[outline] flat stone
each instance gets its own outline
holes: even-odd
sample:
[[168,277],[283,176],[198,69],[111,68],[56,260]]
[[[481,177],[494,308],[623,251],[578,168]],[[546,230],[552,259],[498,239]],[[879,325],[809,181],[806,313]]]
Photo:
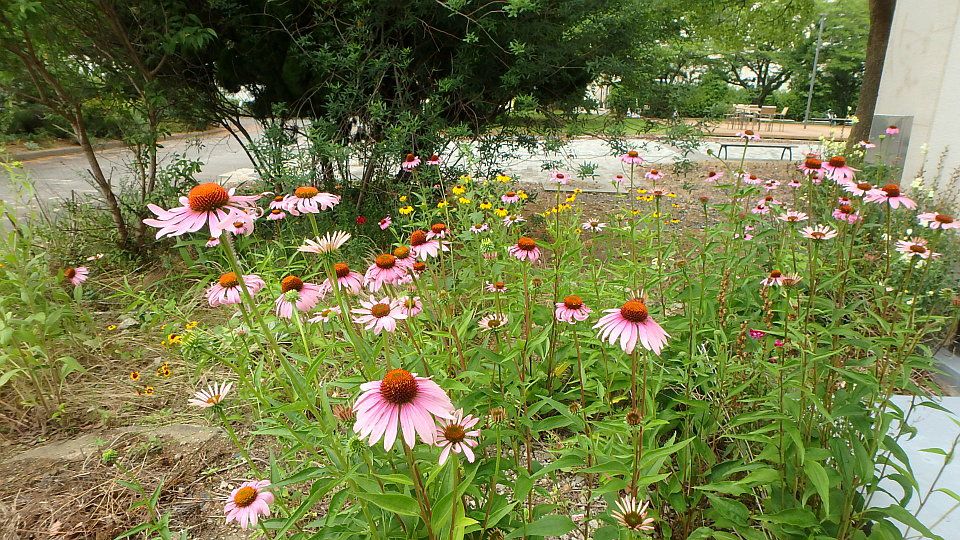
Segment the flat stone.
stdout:
[[221,430],[217,428],[187,424],[173,424],[166,426],[132,426],[110,430],[104,433],[83,435],[73,439],[52,443],[27,450],[9,458],[6,462],[34,460],[73,461],[99,455],[107,446],[102,443],[127,434],[136,434],[167,439],[176,444],[198,446],[204,444],[220,434]]

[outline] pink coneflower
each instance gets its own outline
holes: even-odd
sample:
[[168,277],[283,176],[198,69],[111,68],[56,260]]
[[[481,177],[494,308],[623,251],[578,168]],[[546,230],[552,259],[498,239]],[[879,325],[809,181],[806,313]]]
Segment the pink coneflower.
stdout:
[[569,295],[564,298],[562,302],[555,303],[555,317],[558,321],[565,322],[572,324],[583,321],[587,319],[592,310],[586,306],[581,297],[574,295]]
[[288,275],[281,280],[281,294],[275,302],[275,312],[277,316],[288,319],[292,317],[294,308],[300,312],[307,312],[313,309],[324,294],[319,285],[305,282],[299,277],[294,275]]
[[817,225],[812,227],[808,226],[800,230],[800,233],[803,237],[817,241],[827,240],[835,238],[838,234],[837,230],[825,225]]
[[837,200],[837,204],[840,205],[847,205],[852,204],[852,199],[849,198],[844,196],[840,196]]
[[449,247],[445,244],[441,244],[439,240],[429,238],[426,232],[418,229],[412,232],[409,238],[410,249],[414,256],[423,260],[433,257],[438,257],[441,250],[444,251],[449,251]]
[[501,201],[507,204],[512,204],[520,202],[520,198],[516,191],[508,191],[503,195],[501,197]]
[[752,130],[746,129],[735,134],[736,137],[749,141],[760,141],[760,136]]
[[723,176],[723,172],[713,171],[715,170],[710,170],[705,174],[704,180],[708,182],[714,182],[720,180]]
[[927,213],[922,213],[917,216],[918,222],[923,226],[933,229],[953,229],[960,228],[960,222],[956,221],[952,216],[935,212],[931,212]]
[[481,223],[479,224],[475,224],[470,227],[469,230],[472,234],[479,234],[485,232],[489,230],[489,226],[485,223]]
[[270,515],[270,506],[274,501],[274,495],[263,489],[271,485],[268,480],[245,482],[231,492],[224,509],[227,524],[234,520],[243,529],[256,526],[260,517],[266,517]]
[[751,213],[758,215],[764,215],[769,214],[770,210],[769,207],[762,203],[760,203],[751,208]]
[[278,208],[270,210],[266,217],[267,220],[275,221],[284,219],[286,217],[286,213],[282,210]]
[[510,214],[503,218],[502,222],[505,226],[509,227],[518,223],[521,223],[527,221],[521,215],[517,214]]
[[402,169],[406,171],[410,171],[414,169],[420,165],[421,161],[419,157],[412,153],[407,153],[404,160],[401,164]]
[[806,213],[793,210],[788,210],[785,214],[778,216],[778,219],[790,223],[796,223],[808,220],[808,216]]
[[201,408],[210,408],[219,405],[225,398],[232,388],[233,382],[226,382],[224,383],[215,383],[209,386],[205,389],[200,390],[196,392],[193,398],[189,399],[188,403]]
[[397,301],[401,311],[407,318],[411,318],[420,314],[423,310],[423,305],[421,299],[416,296],[406,296],[398,299]]
[[357,418],[353,430],[362,438],[367,438],[370,446],[374,445],[383,437],[385,451],[391,449],[397,437],[399,426],[407,447],[413,448],[417,434],[423,442],[432,446],[436,439],[436,426],[434,417],[452,419],[454,408],[449,398],[440,386],[432,380],[418,376],[403,369],[393,369],[385,374],[383,380],[366,382],[360,386],[362,393],[353,406]]
[[285,208],[285,201],[286,197],[282,195],[278,195],[273,197],[271,201],[267,207],[271,210],[277,209],[282,210]]
[[492,314],[482,317],[478,322],[478,324],[481,329],[489,331],[496,331],[506,327],[508,320],[505,314]]
[[480,431],[472,429],[478,423],[479,419],[471,415],[464,417],[462,408],[453,412],[453,419],[440,419],[436,434],[435,441],[436,446],[443,449],[439,457],[439,464],[443,465],[448,458],[451,451],[458,454],[462,452],[470,463],[475,462],[475,455],[472,448],[477,446],[477,439],[480,435]]
[[142,220],[146,225],[159,228],[156,237],[175,236],[197,231],[207,225],[211,236],[219,236],[228,222],[230,210],[243,210],[254,206],[260,195],[240,196],[234,194],[234,189],[228,190],[214,182],[200,184],[192,188],[186,197],[180,197],[181,206],[166,211],[153,203],[146,206],[156,215],[157,219],[150,218]]
[[308,319],[308,322],[315,323],[325,323],[330,321],[342,313],[341,307],[335,306],[330,306],[332,307],[325,308],[315,313],[315,314],[312,318]]
[[866,150],[867,149],[875,148],[876,146],[877,145],[873,143],[867,140],[868,141],[860,141],[858,144],[861,148]]
[[396,256],[389,254],[380,254],[370,266],[364,276],[364,283],[371,291],[375,292],[381,289],[384,285],[391,284],[389,285],[397,284],[404,280],[408,274],[408,268],[404,266],[398,265]]
[[441,160],[439,156],[435,154],[431,154],[431,156],[425,161],[426,165],[434,166],[438,166],[441,164]]
[[[363,276],[359,273],[350,269],[349,265],[344,262],[338,262],[333,265],[338,289],[347,291],[353,294],[357,294],[361,291],[363,284]],[[328,277],[320,286],[323,296],[332,291],[332,286]]]
[[89,268],[80,266],[82,267],[68,267],[63,272],[64,277],[72,286],[77,286],[86,281],[89,276]]
[[853,206],[848,204],[842,204],[832,211],[832,216],[839,221],[844,221],[851,224],[858,222],[862,219],[857,210],[855,210]]
[[216,247],[220,245],[220,241],[218,237],[209,237],[207,243],[206,241],[205,247],[210,248]]
[[784,276],[780,270],[773,269],[768,275],[768,276],[761,281],[762,285],[767,286],[782,286],[785,280],[790,278],[788,276]]
[[833,156],[822,167],[827,177],[836,182],[842,182],[849,181],[853,179],[857,170],[848,166],[846,160],[843,156]]
[[407,270],[408,272],[413,269],[416,259],[411,248],[404,245],[399,245],[393,249],[392,254],[395,257],[397,265]]
[[503,281],[497,281],[493,282],[487,282],[485,288],[488,292],[501,293],[507,292],[508,288]]
[[[236,273],[232,272],[228,272],[221,275],[216,282],[209,287],[207,293],[207,299],[210,306],[215,307],[222,305],[240,304],[242,298],[241,294],[240,279]],[[265,286],[265,282],[258,275],[242,275],[243,282],[251,296],[255,295]]]
[[596,232],[602,232],[607,225],[607,223],[602,222],[597,219],[592,219],[581,224],[582,229],[587,231]]
[[801,187],[802,183],[798,180],[794,178],[789,182],[787,183],[788,187],[795,189]]
[[350,234],[344,231],[334,231],[325,233],[323,237],[318,237],[314,239],[307,239],[303,245],[298,247],[298,251],[319,254],[327,254],[335,252],[347,242],[351,238]]
[[236,236],[244,235],[245,236],[252,234],[254,227],[255,217],[246,211],[236,210],[232,210],[225,221],[224,230]]
[[310,213],[319,213],[334,207],[341,201],[341,196],[319,191],[316,187],[310,186],[301,186],[296,188],[293,194],[286,196],[283,209],[295,216]]
[[437,239],[441,239],[446,238],[448,234],[448,230],[447,226],[443,223],[434,223],[426,235],[428,240]]
[[639,154],[636,150],[629,150],[628,152],[620,156],[619,160],[620,159],[623,163],[631,165],[642,165],[645,161]]
[[381,230],[385,230],[389,228],[391,226],[392,222],[392,218],[390,216],[386,216],[379,221],[379,226]]
[[508,248],[508,252],[517,259],[523,261],[535,262],[541,257],[541,252],[537,245],[535,240],[525,236],[521,236],[515,245]]
[[600,318],[594,328],[600,329],[599,338],[603,341],[608,341],[611,345],[619,341],[620,346],[625,353],[631,354],[638,342],[645,348],[659,355],[670,336],[663,329],[649,314],[648,309],[644,302],[639,299],[630,299],[619,308],[604,310],[607,314]]
[[898,240],[896,244],[896,249],[908,258],[918,257],[922,259],[938,258],[941,254],[933,252],[929,249],[927,240],[918,237],[914,237],[906,240]]
[[772,195],[767,195],[762,199],[758,201],[758,205],[763,205],[767,206],[774,205],[779,205],[784,204],[778,200]]
[[885,129],[885,134],[891,136],[899,134],[900,130],[899,126],[891,125]]
[[771,191],[776,189],[782,184],[778,181],[774,180],[768,180],[763,183],[764,189]]
[[842,184],[843,188],[850,193],[857,196],[865,196],[875,189],[873,185],[869,182],[862,181],[858,182],[847,182]]
[[803,174],[808,175],[812,173],[819,173],[822,169],[823,165],[822,161],[816,157],[807,155],[809,156],[805,160],[798,168]]
[[896,184],[887,184],[880,188],[873,190],[864,197],[865,202],[881,204],[889,204],[891,208],[896,209],[901,205],[909,209],[916,209],[917,205],[913,200],[901,194],[900,187]]
[[757,175],[749,173],[741,173],[739,176],[742,182],[746,184],[753,185],[759,185],[764,182]]
[[751,339],[758,340],[764,338],[767,334],[763,331],[755,329],[750,329],[748,332]]
[[621,174],[617,174],[612,178],[612,182],[618,189],[625,184],[628,180],[628,178]]
[[664,174],[660,170],[656,169],[652,169],[645,173],[644,177],[650,180],[655,182],[663,178]]
[[572,179],[569,175],[563,172],[557,171],[551,172],[551,181],[552,181],[560,185],[565,185],[570,183]]
[[[745,241],[750,241],[753,239],[753,235],[748,233],[744,233],[746,234],[742,235],[742,239]],[[735,240],[736,239],[740,239],[741,235],[738,233],[734,235]]]
[[373,330],[374,334],[379,335],[382,331],[395,332],[398,320],[402,320],[408,318],[401,307],[400,302],[384,297],[378,301],[374,299],[359,302],[361,307],[352,309],[351,312],[357,315],[353,319],[355,323],[363,324],[367,330]]
[[647,517],[647,512],[649,505],[649,501],[645,501],[641,504],[632,494],[626,494],[617,501],[616,506],[618,508],[610,513],[621,525],[630,530],[638,532],[646,532],[654,530],[653,524],[655,519]]

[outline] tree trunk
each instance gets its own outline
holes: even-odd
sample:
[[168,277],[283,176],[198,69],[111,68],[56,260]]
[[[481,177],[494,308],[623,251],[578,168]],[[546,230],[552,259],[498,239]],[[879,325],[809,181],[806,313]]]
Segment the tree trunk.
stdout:
[[859,122],[852,127],[847,143],[848,150],[860,141],[868,139],[875,111],[888,42],[895,10],[896,0],[869,0],[870,24],[865,63],[865,70],[860,91],[856,115]]
[[118,245],[122,248],[128,247],[129,235],[128,230],[122,215],[118,200],[115,195],[109,182],[106,178],[94,150],[86,129],[82,114],[78,109],[75,114],[72,122],[76,137],[90,166],[90,173],[105,202],[117,228],[118,238]]

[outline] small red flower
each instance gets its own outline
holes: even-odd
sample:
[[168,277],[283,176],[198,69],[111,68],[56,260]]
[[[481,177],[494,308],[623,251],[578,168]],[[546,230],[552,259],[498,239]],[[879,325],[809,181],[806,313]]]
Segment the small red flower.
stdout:
[[368,219],[364,216],[361,215],[356,217],[356,224],[358,225],[362,225],[366,224],[367,220]]

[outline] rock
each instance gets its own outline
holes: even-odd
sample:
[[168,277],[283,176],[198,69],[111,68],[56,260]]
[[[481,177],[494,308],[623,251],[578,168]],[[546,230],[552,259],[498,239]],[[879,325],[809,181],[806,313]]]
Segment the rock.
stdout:
[[131,317],[127,317],[120,321],[120,322],[117,326],[118,329],[123,330],[133,327],[140,326],[140,321]]

